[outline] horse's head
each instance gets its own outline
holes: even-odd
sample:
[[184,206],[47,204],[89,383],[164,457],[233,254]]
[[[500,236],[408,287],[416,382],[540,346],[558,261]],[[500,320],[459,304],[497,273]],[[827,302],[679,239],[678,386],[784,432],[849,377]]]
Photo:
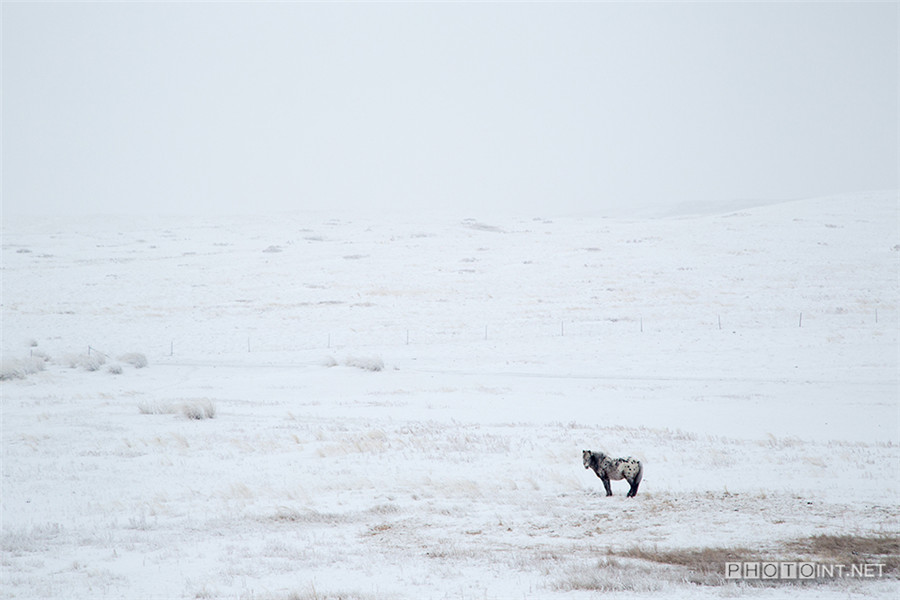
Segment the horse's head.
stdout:
[[583,450],[583,462],[585,470],[590,468],[590,462],[592,454],[592,451],[588,450]]

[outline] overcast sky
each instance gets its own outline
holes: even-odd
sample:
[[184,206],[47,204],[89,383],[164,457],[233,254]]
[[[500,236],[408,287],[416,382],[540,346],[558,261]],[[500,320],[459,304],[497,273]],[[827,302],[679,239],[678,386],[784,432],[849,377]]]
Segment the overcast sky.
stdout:
[[409,211],[451,207],[532,214],[603,213],[653,204],[761,199],[766,201],[898,187],[898,4],[712,3],[670,4],[642,3],[372,3],[76,3],[24,4],[2,3],[2,187],[4,211],[15,213],[254,213],[286,210],[380,208]]

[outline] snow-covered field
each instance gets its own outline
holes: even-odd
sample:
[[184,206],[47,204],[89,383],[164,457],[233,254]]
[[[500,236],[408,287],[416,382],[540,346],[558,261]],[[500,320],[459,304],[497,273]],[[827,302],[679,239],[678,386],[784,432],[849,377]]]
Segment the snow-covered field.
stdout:
[[[12,598],[236,598],[281,600],[315,598],[588,598],[602,593],[627,597],[897,597],[900,557],[900,443],[898,361],[900,236],[897,193],[872,193],[673,218],[449,218],[302,214],[243,218],[5,218],[2,243],[2,596]],[[885,565],[882,577],[823,577],[803,582],[725,580],[725,560]],[[626,482],[614,482],[612,499],[580,459],[583,448],[642,459],[646,471],[637,498],[625,499]]]

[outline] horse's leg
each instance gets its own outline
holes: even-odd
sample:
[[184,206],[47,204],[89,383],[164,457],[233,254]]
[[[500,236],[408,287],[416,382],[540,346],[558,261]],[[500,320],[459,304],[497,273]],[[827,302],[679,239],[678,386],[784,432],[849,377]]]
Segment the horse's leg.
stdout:
[[637,487],[639,483],[636,479],[634,479],[629,481],[630,487],[630,489],[626,496],[627,497],[634,497],[637,491]]
[[642,466],[640,466],[638,471],[634,478],[628,482],[632,485],[628,494],[629,497],[634,497],[638,490],[639,485],[642,479]]
[[610,479],[606,476],[600,476],[602,482],[605,488],[606,492],[606,496],[613,496],[610,483]]

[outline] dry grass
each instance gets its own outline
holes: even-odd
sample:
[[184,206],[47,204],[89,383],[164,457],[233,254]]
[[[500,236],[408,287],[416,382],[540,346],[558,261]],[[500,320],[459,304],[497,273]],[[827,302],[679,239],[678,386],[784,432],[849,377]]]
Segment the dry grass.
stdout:
[[616,592],[657,593],[677,585],[680,581],[679,574],[667,569],[639,563],[632,563],[609,557],[604,557],[592,565],[573,568],[553,586],[560,591],[588,591],[612,593]]
[[618,552],[610,552],[611,555],[677,567],[687,571],[683,580],[702,585],[720,585],[724,583],[725,566],[726,562],[746,562],[762,560],[759,553],[743,547],[721,548],[684,548],[664,550],[640,548],[633,548]]
[[[687,570],[684,581],[704,585],[720,585],[724,584],[725,562],[795,561],[799,559],[826,564],[839,564],[848,565],[870,563],[884,565],[884,576],[897,577],[900,572],[900,536],[883,534],[874,536],[854,535],[817,535],[784,543],[779,550],[754,550],[744,547],[706,548],[681,548],[662,550],[636,547],[620,551],[609,551],[611,556],[655,563]],[[763,580],[750,584],[766,584]]]
[[390,598],[393,596],[375,595],[361,592],[351,591],[325,591],[317,590],[313,584],[310,584],[309,589],[302,591],[294,591],[283,597],[274,597],[273,600],[305,600],[375,600],[383,598]]
[[307,509],[302,511],[286,507],[279,507],[273,515],[261,519],[265,521],[272,521],[278,523],[294,523],[323,524],[332,525],[346,522],[349,519],[344,515],[333,513],[324,513],[311,509]]
[[785,545],[786,549],[792,552],[811,556],[818,560],[841,564],[850,564],[867,562],[884,564],[884,574],[896,576],[900,573],[900,536],[887,534],[873,536],[855,535],[818,535],[800,539]]
[[760,560],[759,554],[746,548],[739,547],[731,548],[708,548],[694,548],[663,550],[636,548],[610,553],[617,556],[631,558],[672,565],[686,567],[701,571],[708,571],[712,568],[723,571],[725,562],[734,562]]
[[900,555],[900,536],[885,534],[875,536],[847,535],[819,535],[806,538],[785,545],[795,551],[807,552],[822,557],[836,558],[848,555]]

